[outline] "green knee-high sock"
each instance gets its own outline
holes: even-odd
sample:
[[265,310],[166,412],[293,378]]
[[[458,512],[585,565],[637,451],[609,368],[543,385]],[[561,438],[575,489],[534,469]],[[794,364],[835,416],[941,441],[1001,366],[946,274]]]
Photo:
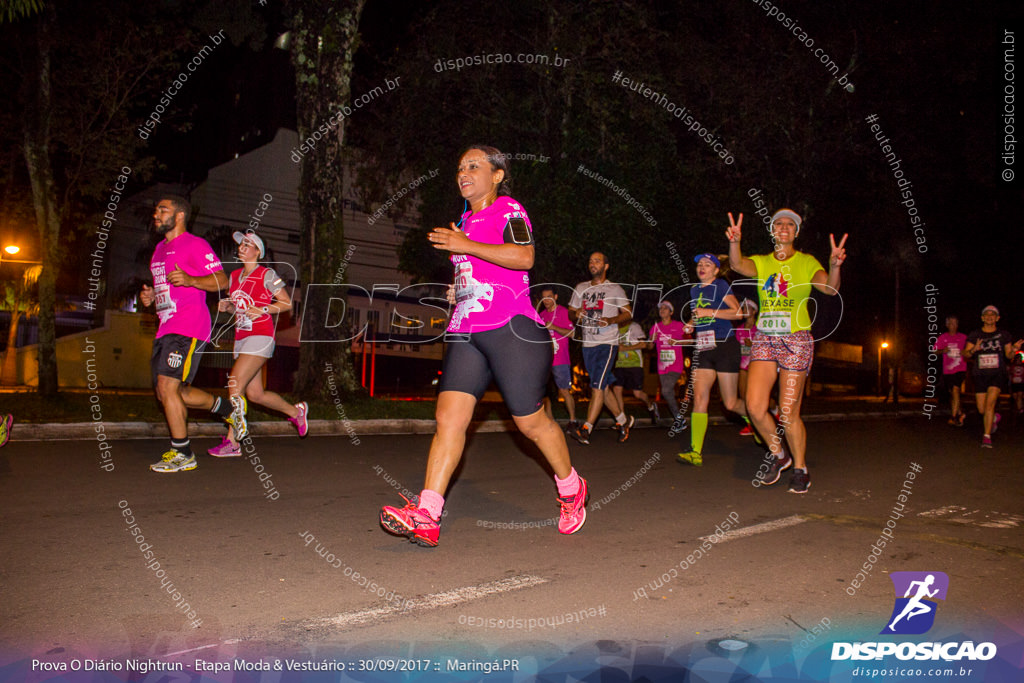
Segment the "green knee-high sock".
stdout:
[[708,422],[708,414],[695,412],[691,414],[691,439],[692,450],[698,453],[702,453],[702,449]]

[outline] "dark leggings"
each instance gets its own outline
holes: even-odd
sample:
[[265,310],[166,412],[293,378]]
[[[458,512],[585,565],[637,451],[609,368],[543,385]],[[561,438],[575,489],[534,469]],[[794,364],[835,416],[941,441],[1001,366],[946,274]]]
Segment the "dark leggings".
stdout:
[[450,335],[443,364],[440,391],[456,391],[473,395],[477,400],[481,398],[493,379],[497,384],[512,415],[519,418],[531,415],[541,408],[551,368],[553,350],[549,331],[526,316],[517,315],[507,324],[497,329],[460,335]]

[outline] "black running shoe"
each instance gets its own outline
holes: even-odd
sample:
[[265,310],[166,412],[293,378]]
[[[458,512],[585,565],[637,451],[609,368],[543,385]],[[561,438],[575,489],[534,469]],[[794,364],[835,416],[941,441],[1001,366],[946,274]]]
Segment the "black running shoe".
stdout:
[[590,443],[589,436],[590,438],[590,430],[585,427],[585,425],[581,425],[572,430],[569,431],[569,436],[576,440],[583,445],[589,445]]
[[627,441],[629,437],[630,431],[635,421],[634,416],[628,416],[626,422],[621,425],[616,425],[615,429],[619,432],[618,441],[619,443],[623,443]]
[[784,452],[781,458],[776,457],[772,458],[772,462],[768,471],[761,476],[760,471],[757,476],[761,481],[761,485],[771,485],[777,482],[781,476],[781,473],[793,465],[793,461],[791,457]]
[[809,473],[805,470],[795,470],[790,482],[790,485],[788,491],[793,493],[802,494],[806,493],[810,486],[810,480]]

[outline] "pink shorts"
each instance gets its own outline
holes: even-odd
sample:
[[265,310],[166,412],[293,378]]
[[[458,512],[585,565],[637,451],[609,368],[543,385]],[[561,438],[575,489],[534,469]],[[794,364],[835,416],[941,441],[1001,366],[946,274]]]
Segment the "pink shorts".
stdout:
[[810,331],[801,331],[784,335],[768,335],[758,330],[752,338],[751,361],[772,361],[777,363],[779,368],[792,371],[809,371],[813,361],[813,354],[814,342]]

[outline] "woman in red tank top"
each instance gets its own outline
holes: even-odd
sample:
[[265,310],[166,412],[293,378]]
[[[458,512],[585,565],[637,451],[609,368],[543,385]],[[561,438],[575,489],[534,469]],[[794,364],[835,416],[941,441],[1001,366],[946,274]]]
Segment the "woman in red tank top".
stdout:
[[264,246],[261,239],[254,233],[234,232],[234,238],[238,245],[238,255],[243,267],[231,273],[228,299],[219,300],[218,311],[233,313],[235,334],[234,351],[235,362],[228,376],[228,390],[233,409],[228,433],[219,445],[208,451],[214,457],[236,457],[241,455],[240,442],[245,441],[249,432],[245,415],[247,407],[246,399],[268,408],[284,413],[297,429],[301,438],[307,433],[308,403],[289,404],[278,394],[264,388],[261,370],[273,353],[275,328],[272,315],[291,310],[292,304],[283,282],[273,269],[259,265],[258,260],[264,256]]

